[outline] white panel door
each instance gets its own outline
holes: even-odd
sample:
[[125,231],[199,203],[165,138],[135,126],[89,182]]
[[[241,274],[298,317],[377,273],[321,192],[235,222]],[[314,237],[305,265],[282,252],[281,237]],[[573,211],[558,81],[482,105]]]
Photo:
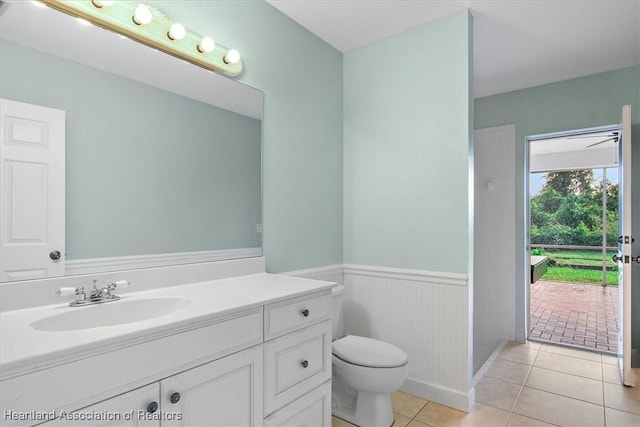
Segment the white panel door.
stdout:
[[161,381],[161,406],[163,414],[162,427],[196,427],[261,426],[263,417],[262,403],[263,399],[263,355],[262,346],[257,346],[198,367]]
[[621,164],[619,171],[619,239],[617,259],[619,275],[618,287],[619,299],[618,309],[619,313],[618,354],[621,377],[624,385],[635,386],[636,380],[634,372],[631,367],[631,326],[632,302],[631,293],[633,264],[632,249],[632,243],[633,239],[631,225],[632,220],[631,181],[632,160],[631,155],[631,105],[625,105],[622,110],[622,133],[619,145]]
[[0,282],[60,276],[65,274],[65,111],[1,99],[0,110]]

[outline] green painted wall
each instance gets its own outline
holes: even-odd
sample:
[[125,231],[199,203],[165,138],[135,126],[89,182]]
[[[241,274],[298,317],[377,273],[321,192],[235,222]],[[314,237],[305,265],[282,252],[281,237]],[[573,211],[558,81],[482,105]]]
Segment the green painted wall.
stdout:
[[342,54],[262,0],[234,1],[213,1],[171,0],[150,2],[175,20],[183,23],[196,33],[209,34],[222,45],[238,49],[242,56],[245,69],[237,80],[264,91],[263,144],[264,155],[263,220],[264,224],[263,245],[268,272],[282,272],[333,264],[342,262]]
[[[634,254],[640,253],[640,240],[637,236],[640,228],[640,179],[640,66],[623,69],[477,99],[475,101],[475,128],[479,129],[514,123],[516,127],[516,175],[523,178],[516,182],[516,228],[513,232],[517,248],[524,248],[524,137],[531,135],[620,123],[621,105],[632,104],[633,165],[633,209],[634,213],[633,226],[636,236]],[[633,286],[634,347],[640,348],[640,271],[636,270]],[[516,307],[517,311],[516,326],[518,332],[524,332],[524,288],[516,287]],[[484,250],[489,248],[476,241],[475,250]],[[517,272],[517,277],[525,277],[520,265]]]
[[256,232],[256,224],[261,223],[261,128],[260,121],[31,49],[10,42],[0,41],[0,93],[3,98],[64,110],[66,114],[66,253],[69,260],[92,258],[255,247],[261,246],[261,235]]
[[344,54],[344,262],[352,264],[394,267],[467,274],[469,233],[468,204],[468,167],[470,120],[470,89],[471,67],[470,52],[471,17],[468,12],[462,12]]

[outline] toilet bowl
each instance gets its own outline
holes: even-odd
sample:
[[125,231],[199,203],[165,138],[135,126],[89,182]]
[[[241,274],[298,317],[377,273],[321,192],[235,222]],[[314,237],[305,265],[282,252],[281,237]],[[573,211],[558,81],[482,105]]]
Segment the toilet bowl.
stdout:
[[[374,427],[387,427],[393,424],[394,418],[391,401],[391,393],[401,387],[408,375],[408,360],[405,352],[392,344],[369,338],[350,335],[332,341],[332,399],[332,413],[336,416],[359,426]],[[344,290],[343,286],[339,285],[333,289],[334,319],[334,338],[339,335],[338,328],[340,319],[341,301]]]

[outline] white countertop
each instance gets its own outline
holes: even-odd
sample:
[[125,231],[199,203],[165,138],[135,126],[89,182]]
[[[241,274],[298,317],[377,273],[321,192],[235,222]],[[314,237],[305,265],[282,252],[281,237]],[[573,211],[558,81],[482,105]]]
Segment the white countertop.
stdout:
[[177,297],[188,300],[188,306],[165,315],[137,322],[70,331],[39,331],[30,326],[34,322],[53,315],[82,310],[90,310],[97,306],[69,307],[72,296],[59,304],[5,312],[0,314],[0,380],[13,377],[37,369],[41,369],[122,346],[135,344],[145,339],[157,338],[204,324],[211,323],[222,317],[227,317],[239,312],[285,299],[330,289],[335,283],[262,273],[257,274],[124,294],[121,300],[105,304],[118,304],[123,301],[139,299]]

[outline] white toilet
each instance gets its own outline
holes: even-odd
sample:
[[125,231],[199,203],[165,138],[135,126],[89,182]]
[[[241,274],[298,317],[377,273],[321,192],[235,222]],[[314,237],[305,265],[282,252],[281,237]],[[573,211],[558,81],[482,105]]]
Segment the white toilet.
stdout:
[[401,387],[408,375],[408,361],[406,353],[397,347],[385,342],[368,338],[350,335],[338,339],[344,291],[344,285],[337,285],[332,289],[333,305],[333,321],[332,370],[332,413],[336,416],[359,426],[368,427],[388,427],[393,424],[394,418],[391,401],[391,393]]

